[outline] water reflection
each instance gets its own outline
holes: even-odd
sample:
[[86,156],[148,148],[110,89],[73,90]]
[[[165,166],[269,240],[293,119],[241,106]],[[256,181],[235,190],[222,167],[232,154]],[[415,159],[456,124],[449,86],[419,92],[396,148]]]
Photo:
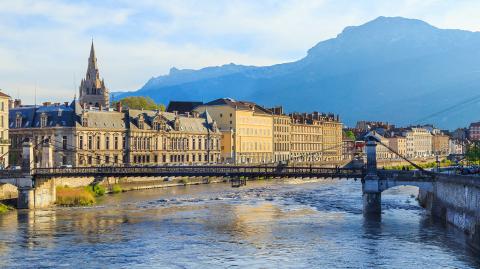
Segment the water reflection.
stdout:
[[131,192],[107,197],[97,206],[89,208],[56,208],[45,210],[11,212],[0,217],[0,267],[56,267],[60,266],[88,268],[109,267],[135,267],[141,264],[146,267],[181,268],[222,268],[231,266],[272,268],[299,267],[383,267],[401,268],[419,266],[468,268],[479,266],[478,254],[473,253],[466,245],[462,233],[434,221],[419,208],[412,196],[417,190],[413,188],[401,188],[385,192],[382,198],[384,211],[380,219],[363,218],[359,183],[327,180],[302,184],[298,179],[278,185],[266,182],[249,183],[246,188],[234,189],[225,184],[217,184]]

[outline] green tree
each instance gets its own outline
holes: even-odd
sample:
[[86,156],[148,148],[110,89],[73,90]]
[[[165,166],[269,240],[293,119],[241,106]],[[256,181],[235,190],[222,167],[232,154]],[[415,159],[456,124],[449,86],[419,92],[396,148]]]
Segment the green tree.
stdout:
[[166,111],[165,110],[165,106],[162,104],[158,104],[154,102],[154,100],[149,97],[137,96],[134,96],[130,97],[126,97],[120,100],[122,106],[132,109],[156,110]]
[[480,159],[480,146],[478,141],[476,141],[469,145],[467,149],[466,156],[467,161],[471,162],[472,163],[479,163]]
[[356,140],[355,133],[354,135],[353,131],[349,130],[345,132],[346,136],[351,139],[355,141]]

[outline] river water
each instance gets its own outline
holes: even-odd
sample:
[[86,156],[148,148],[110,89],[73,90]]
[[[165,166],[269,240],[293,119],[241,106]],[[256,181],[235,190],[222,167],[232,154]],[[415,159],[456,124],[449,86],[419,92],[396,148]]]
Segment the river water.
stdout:
[[480,254],[472,252],[466,244],[464,235],[456,230],[438,223],[425,214],[414,198],[418,191],[413,187],[396,188],[383,193],[383,212],[381,221],[365,219],[362,214],[361,184],[355,181],[321,180],[307,182],[299,180],[287,180],[280,183],[261,181],[248,183],[246,187],[235,189],[226,184],[216,184],[135,191],[106,196],[93,208],[56,208],[45,210],[11,212],[0,216],[0,268],[230,268],[474,268],[480,268]]

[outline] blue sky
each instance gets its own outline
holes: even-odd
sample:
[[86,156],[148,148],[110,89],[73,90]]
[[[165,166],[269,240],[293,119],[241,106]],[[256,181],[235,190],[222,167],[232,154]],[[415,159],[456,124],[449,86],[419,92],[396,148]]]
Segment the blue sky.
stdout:
[[70,1],[54,0],[48,1],[0,0],[0,87],[15,98],[19,97],[28,103],[33,102],[35,88],[37,88],[37,101],[50,100],[59,101],[70,100],[76,92],[80,80],[85,74],[91,38],[94,38],[101,73],[111,91],[139,89],[150,77],[166,74],[171,67],[184,68],[195,68],[232,63],[251,65],[267,65],[295,60],[304,57],[308,49],[320,41],[334,37],[346,26],[362,24],[379,16],[402,16],[424,20],[437,27],[480,31],[480,1],[426,0],[393,0],[387,1],[363,0],[283,0],[279,1],[269,0],[190,1],[186,0],[166,1],[147,0],[125,1]]

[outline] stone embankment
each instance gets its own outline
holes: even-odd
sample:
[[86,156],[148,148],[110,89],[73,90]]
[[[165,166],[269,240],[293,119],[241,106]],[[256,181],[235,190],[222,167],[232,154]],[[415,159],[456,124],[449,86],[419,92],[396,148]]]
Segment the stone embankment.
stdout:
[[472,176],[455,176],[438,175],[434,184],[432,192],[419,191],[419,202],[424,207],[434,216],[464,231],[468,236],[470,245],[480,251],[480,177]]

